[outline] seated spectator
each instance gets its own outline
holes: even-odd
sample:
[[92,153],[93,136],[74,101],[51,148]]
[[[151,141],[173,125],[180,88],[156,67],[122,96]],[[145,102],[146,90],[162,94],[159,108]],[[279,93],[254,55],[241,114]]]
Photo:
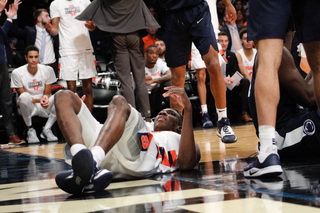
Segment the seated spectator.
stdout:
[[146,29],[146,30],[148,33],[148,35],[142,38],[142,39],[144,43],[144,52],[145,52],[148,46],[156,44],[154,43],[159,40],[157,37],[156,32],[157,34],[158,29],[157,28],[155,29]]
[[227,48],[232,52],[236,53],[238,51],[242,48],[240,36],[240,32],[244,27],[243,25],[239,25],[235,23],[235,20],[231,21],[228,21],[228,19],[226,16],[227,14],[225,13],[225,18],[224,16],[225,21],[225,25],[221,28],[220,27],[220,31],[226,32],[229,39],[229,44]]
[[238,11],[242,10],[243,12],[244,8],[243,5],[243,1],[241,0],[236,0],[236,2],[235,0],[233,4],[234,6],[236,11]]
[[165,58],[166,46],[164,41],[163,40],[159,40],[157,41],[156,41],[154,45],[157,47],[159,56],[158,60],[159,59],[160,59],[165,62]]
[[32,125],[32,117],[37,115],[37,116],[49,118],[46,123],[40,136],[48,141],[58,141],[57,137],[53,135],[51,128],[56,121],[55,110],[53,101],[54,97],[51,93],[51,84],[56,81],[55,73],[51,67],[39,64],[39,49],[34,46],[28,46],[25,51],[25,57],[27,64],[16,69],[12,72],[11,81],[11,88],[16,89],[19,95],[17,102],[19,106],[18,112],[21,114],[28,129],[27,138],[28,143],[40,143],[35,130]]
[[158,60],[158,56],[159,58],[157,47],[153,45],[148,46],[144,55],[145,55],[146,65],[145,63],[146,84],[148,89],[151,111],[151,115],[154,116],[166,106],[162,106],[162,102],[165,100],[162,95],[165,92],[164,87],[171,86],[171,74],[170,70],[167,66],[166,63],[161,60]]
[[242,10],[238,10],[237,13],[236,25],[240,25],[245,26],[247,25],[246,16],[245,12]]
[[[240,70],[238,65],[238,61],[236,55],[232,52],[227,49],[229,43],[229,39],[228,35],[224,32],[220,32],[218,35],[218,42],[220,43],[221,47],[220,53],[227,63],[226,68],[225,76],[224,80],[226,85],[231,84],[233,83],[233,79],[231,78],[234,74],[235,72]],[[231,90],[227,90],[227,103],[229,104],[235,101],[231,99],[237,98],[240,94],[241,100],[241,115],[240,120],[247,122],[252,121],[251,117],[249,116],[248,97],[248,92],[250,84],[250,81],[246,78],[242,78],[238,84]]]
[[238,60],[238,64],[242,75],[246,78],[251,81],[252,74],[254,63],[254,61],[257,51],[253,46],[254,46],[254,42],[252,41],[247,41],[247,29],[245,28],[241,30],[240,35],[241,40],[243,48],[239,50],[236,54]]
[[[34,45],[39,49],[39,63],[50,66],[54,69],[57,78],[58,76],[58,67],[59,49],[59,45],[58,36],[53,36],[47,31],[46,27],[51,23],[51,19],[49,13],[46,9],[37,9],[34,13],[33,19],[34,23],[34,26],[26,26],[22,29],[15,29],[17,34],[19,38],[25,39],[25,46]],[[16,28],[18,27],[16,22],[15,24]],[[17,22],[17,20],[13,21]]]

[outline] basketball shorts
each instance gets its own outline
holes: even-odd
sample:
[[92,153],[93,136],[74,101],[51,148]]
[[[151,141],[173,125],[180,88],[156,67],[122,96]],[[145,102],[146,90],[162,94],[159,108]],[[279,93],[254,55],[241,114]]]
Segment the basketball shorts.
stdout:
[[187,64],[190,57],[191,51],[191,44],[193,41],[202,56],[208,53],[210,45],[211,45],[218,51],[217,43],[212,23],[211,22],[211,17],[209,7],[206,1],[205,1],[191,8],[183,9],[175,11],[168,11],[166,15],[166,36],[165,40],[167,49],[165,57],[168,67],[177,67],[182,66]]
[[294,117],[287,121],[285,125],[282,125],[280,129],[277,129],[276,138],[277,145],[279,152],[280,157],[283,159],[293,159],[309,157],[319,157],[320,153],[320,136],[319,132],[320,124],[320,118],[317,114],[316,109],[310,112],[306,112]]
[[284,39],[287,29],[293,15],[294,25],[298,38],[301,43],[305,43],[315,41],[320,41],[320,31],[315,29],[320,28],[320,1],[308,0],[303,1],[287,0],[270,0],[266,1],[258,0],[251,0],[249,5],[248,26],[248,40],[258,40],[268,38],[277,38]]
[[60,74],[59,78],[68,81],[75,81],[79,79],[87,79],[92,78],[96,76],[95,57],[91,52],[85,52],[71,55],[67,55],[60,58]]

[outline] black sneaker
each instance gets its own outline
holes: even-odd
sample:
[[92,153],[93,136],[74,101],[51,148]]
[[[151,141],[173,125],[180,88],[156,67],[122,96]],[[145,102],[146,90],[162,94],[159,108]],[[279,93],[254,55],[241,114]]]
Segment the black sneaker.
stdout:
[[102,191],[109,186],[113,178],[113,174],[112,172],[102,168],[96,168],[95,171],[96,171],[89,185],[85,186],[84,191],[94,191],[98,192]]
[[225,143],[233,143],[237,141],[237,138],[232,129],[230,125],[230,122],[228,118],[224,117],[225,118],[221,118],[218,122],[217,120],[217,126],[218,130],[217,133],[218,137],[220,137],[222,142]]
[[91,151],[87,149],[82,149],[84,150],[80,150],[77,154],[73,156],[72,161],[72,171],[63,172],[57,175],[55,179],[58,186],[63,190],[68,193],[78,195],[76,194],[81,194],[83,191],[85,186],[89,185],[92,178],[94,174],[96,162],[93,159],[93,157]]
[[274,145],[270,145],[272,146],[269,146],[266,152],[267,153],[259,153],[252,163],[251,163],[246,167],[244,169],[244,176],[248,178],[275,177],[276,177],[282,174],[282,167],[281,167],[279,155],[277,153],[277,147]]
[[59,187],[68,193],[73,194],[80,194],[83,192],[93,191],[100,192],[107,188],[111,182],[113,178],[113,174],[112,172],[105,169],[99,168],[95,168],[96,171],[92,179],[91,179],[89,184],[83,187],[80,186],[76,184],[73,173],[73,169],[65,172],[59,173],[56,177],[56,182]]
[[209,128],[213,127],[213,124],[208,113],[204,113],[203,112],[202,117],[203,128]]

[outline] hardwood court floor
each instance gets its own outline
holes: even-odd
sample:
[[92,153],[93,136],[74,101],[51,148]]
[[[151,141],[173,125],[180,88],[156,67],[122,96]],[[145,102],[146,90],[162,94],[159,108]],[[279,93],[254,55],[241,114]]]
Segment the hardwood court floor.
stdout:
[[216,135],[216,129],[195,129],[196,142],[200,145],[202,156],[201,163],[192,171],[158,175],[146,179],[130,180],[116,180],[101,193],[89,193],[79,197],[71,196],[58,188],[55,183],[54,178],[59,171],[67,170],[71,167],[64,163],[62,152],[63,142],[36,145],[0,150],[0,212],[127,212],[213,212],[248,213],[259,212],[273,213],[288,212],[307,213],[320,212],[320,191],[319,182],[320,168],[319,160],[309,159],[302,162],[289,162],[283,163],[284,172],[280,177],[271,179],[247,179],[243,177],[242,171],[250,160],[249,156],[256,152],[257,139],[252,125],[240,125],[233,128],[238,137],[238,142],[233,144],[223,144]]

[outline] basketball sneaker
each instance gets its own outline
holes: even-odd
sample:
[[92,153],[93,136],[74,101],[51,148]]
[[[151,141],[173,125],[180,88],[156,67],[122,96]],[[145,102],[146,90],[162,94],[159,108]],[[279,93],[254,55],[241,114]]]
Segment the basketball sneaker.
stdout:
[[256,158],[255,157],[254,161],[244,168],[244,176],[248,178],[269,177],[276,177],[282,174],[282,169],[279,156],[277,152],[277,147],[276,145],[272,145],[267,148],[267,149],[265,153],[260,152]]
[[217,132],[217,136],[220,137],[222,142],[225,143],[233,143],[237,141],[237,138],[232,129],[230,125],[230,122],[228,118],[224,117],[217,121],[217,126],[218,130]]
[[84,191],[95,191],[99,192],[104,190],[104,189],[108,187],[111,182],[113,178],[113,173],[110,171],[106,169],[100,168],[95,168],[95,173],[92,179],[91,180],[89,185],[85,186]]
[[42,133],[40,135],[41,138],[45,139],[49,142],[58,141],[58,138],[53,134],[51,129],[47,128],[49,129],[43,129]]
[[36,130],[34,128],[30,128],[27,132],[27,138],[28,144],[31,143],[29,144],[34,143],[39,143],[40,141],[38,137],[37,136]]
[[213,127],[213,124],[208,113],[204,113],[203,112],[202,117],[203,128],[209,128]]
[[[113,173],[105,169],[96,167],[96,163],[93,159],[92,153],[89,149],[83,149],[76,154],[72,159],[72,166],[73,170],[66,171],[58,174],[55,179],[58,186],[63,190],[68,193],[76,195],[83,193],[81,192],[94,191],[103,191],[111,182],[113,178]],[[88,150],[84,152],[83,150]]]
[[96,163],[93,159],[93,157],[91,151],[87,149],[83,149],[78,152],[78,153],[74,155],[71,162],[72,164],[72,172],[69,171],[60,173],[57,175],[55,179],[58,186],[63,190],[68,193],[77,195],[83,192],[85,186],[90,184],[91,179],[94,175],[95,167]]

